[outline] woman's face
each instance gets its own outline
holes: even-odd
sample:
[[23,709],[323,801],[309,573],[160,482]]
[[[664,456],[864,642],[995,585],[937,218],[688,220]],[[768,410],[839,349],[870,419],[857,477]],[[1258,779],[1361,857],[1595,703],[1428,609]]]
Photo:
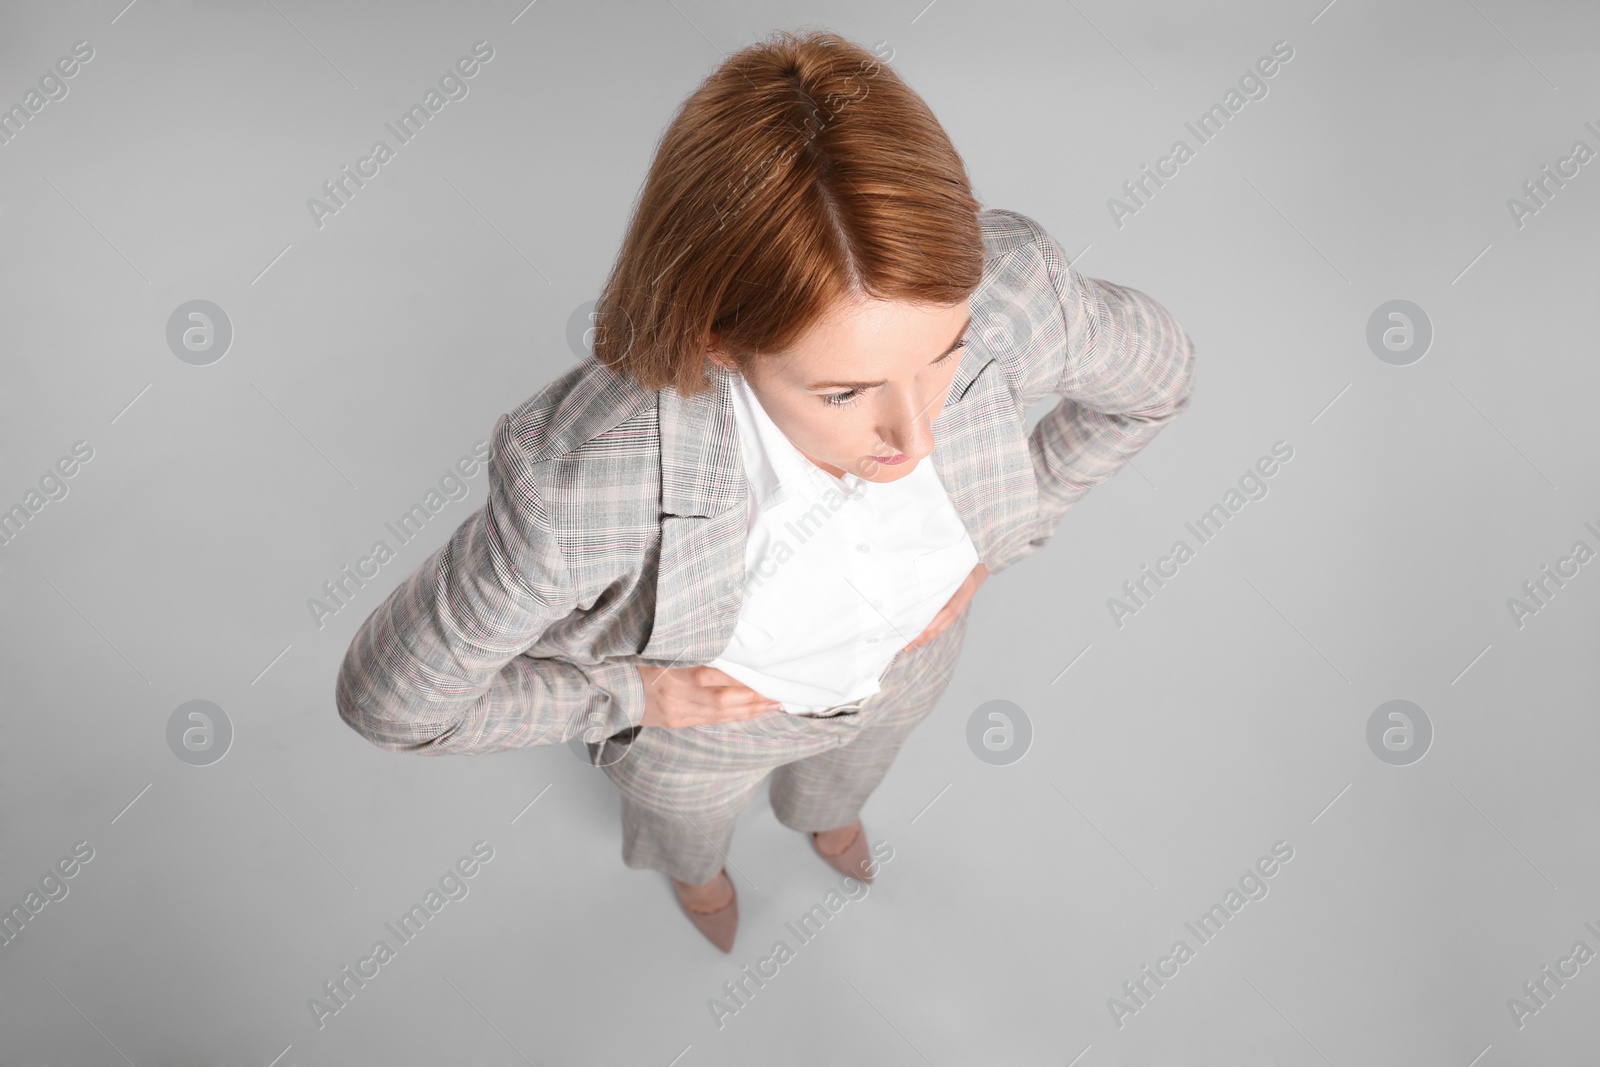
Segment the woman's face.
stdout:
[[[804,456],[837,478],[847,471],[869,482],[893,482],[910,474],[935,448],[931,427],[939,416],[960,361],[971,317],[968,303],[940,306],[880,301],[865,301],[839,306],[788,352],[761,358],[745,381],[769,417]],[[729,367],[714,351],[712,359]]]

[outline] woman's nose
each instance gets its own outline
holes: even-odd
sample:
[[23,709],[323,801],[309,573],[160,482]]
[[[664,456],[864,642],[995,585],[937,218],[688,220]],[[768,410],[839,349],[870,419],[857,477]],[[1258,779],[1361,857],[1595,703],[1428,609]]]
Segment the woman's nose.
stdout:
[[933,447],[932,421],[927,410],[918,411],[914,409],[900,414],[900,418],[891,423],[883,437],[889,448],[913,458],[919,458],[931,452]]

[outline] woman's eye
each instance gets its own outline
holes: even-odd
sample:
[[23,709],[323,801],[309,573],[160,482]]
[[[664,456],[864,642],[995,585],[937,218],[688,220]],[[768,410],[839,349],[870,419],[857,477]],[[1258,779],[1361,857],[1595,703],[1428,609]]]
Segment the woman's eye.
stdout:
[[[850,390],[842,393],[831,394],[820,397],[821,401],[830,406],[841,407],[849,405],[860,397],[862,390]],[[951,350],[934,362],[931,366],[938,366],[945,363],[965,346],[967,342],[964,337]]]

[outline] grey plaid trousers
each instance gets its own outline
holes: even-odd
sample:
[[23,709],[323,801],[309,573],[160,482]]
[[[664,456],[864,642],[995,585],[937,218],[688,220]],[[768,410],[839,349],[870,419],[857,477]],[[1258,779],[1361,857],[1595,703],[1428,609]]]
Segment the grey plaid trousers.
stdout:
[[886,774],[907,735],[934,709],[954,673],[971,605],[937,637],[922,648],[900,652],[880,680],[880,690],[853,709],[828,717],[799,716],[778,710],[740,721],[684,728],[638,727],[628,742],[626,730],[601,743],[600,764],[622,793],[622,856],[627,867],[658,869],[683,882],[700,885],[713,879],[725,864],[737,819],[769,773],[772,810],[781,823],[798,831],[820,831],[851,825]]

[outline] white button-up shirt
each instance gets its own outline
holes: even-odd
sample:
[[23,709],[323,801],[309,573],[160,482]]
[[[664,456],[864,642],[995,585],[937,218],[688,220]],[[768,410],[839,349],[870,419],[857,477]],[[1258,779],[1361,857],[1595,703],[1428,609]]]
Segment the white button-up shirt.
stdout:
[[874,483],[847,472],[841,480],[815,466],[782,434],[740,375],[732,376],[732,397],[749,496],[745,591],[733,638],[712,665],[796,714],[811,714],[872,696],[896,653],[920,635],[980,560],[929,456],[898,482]]

